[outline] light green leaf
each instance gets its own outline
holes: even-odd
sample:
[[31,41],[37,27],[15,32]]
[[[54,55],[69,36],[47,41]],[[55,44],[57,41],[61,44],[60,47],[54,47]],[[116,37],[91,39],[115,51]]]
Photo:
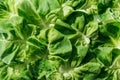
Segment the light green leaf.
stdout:
[[105,66],[110,66],[112,63],[112,49],[114,48],[110,47],[98,47],[95,51],[95,56],[96,54],[97,58],[100,62],[101,63]]

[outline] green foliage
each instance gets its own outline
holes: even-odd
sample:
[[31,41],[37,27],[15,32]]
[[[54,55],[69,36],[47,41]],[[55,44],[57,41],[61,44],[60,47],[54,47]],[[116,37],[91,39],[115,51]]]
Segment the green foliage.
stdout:
[[120,80],[120,34],[120,0],[0,0],[0,80]]

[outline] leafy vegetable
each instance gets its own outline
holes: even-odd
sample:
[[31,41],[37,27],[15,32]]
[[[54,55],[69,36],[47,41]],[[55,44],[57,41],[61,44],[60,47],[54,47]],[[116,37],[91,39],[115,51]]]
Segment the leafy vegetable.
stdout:
[[120,0],[0,0],[0,80],[120,80],[120,34]]

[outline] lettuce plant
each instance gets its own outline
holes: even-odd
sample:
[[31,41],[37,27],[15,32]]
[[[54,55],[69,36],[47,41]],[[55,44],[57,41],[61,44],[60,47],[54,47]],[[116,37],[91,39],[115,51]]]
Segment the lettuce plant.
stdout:
[[120,34],[120,0],[0,0],[0,80],[120,80]]

